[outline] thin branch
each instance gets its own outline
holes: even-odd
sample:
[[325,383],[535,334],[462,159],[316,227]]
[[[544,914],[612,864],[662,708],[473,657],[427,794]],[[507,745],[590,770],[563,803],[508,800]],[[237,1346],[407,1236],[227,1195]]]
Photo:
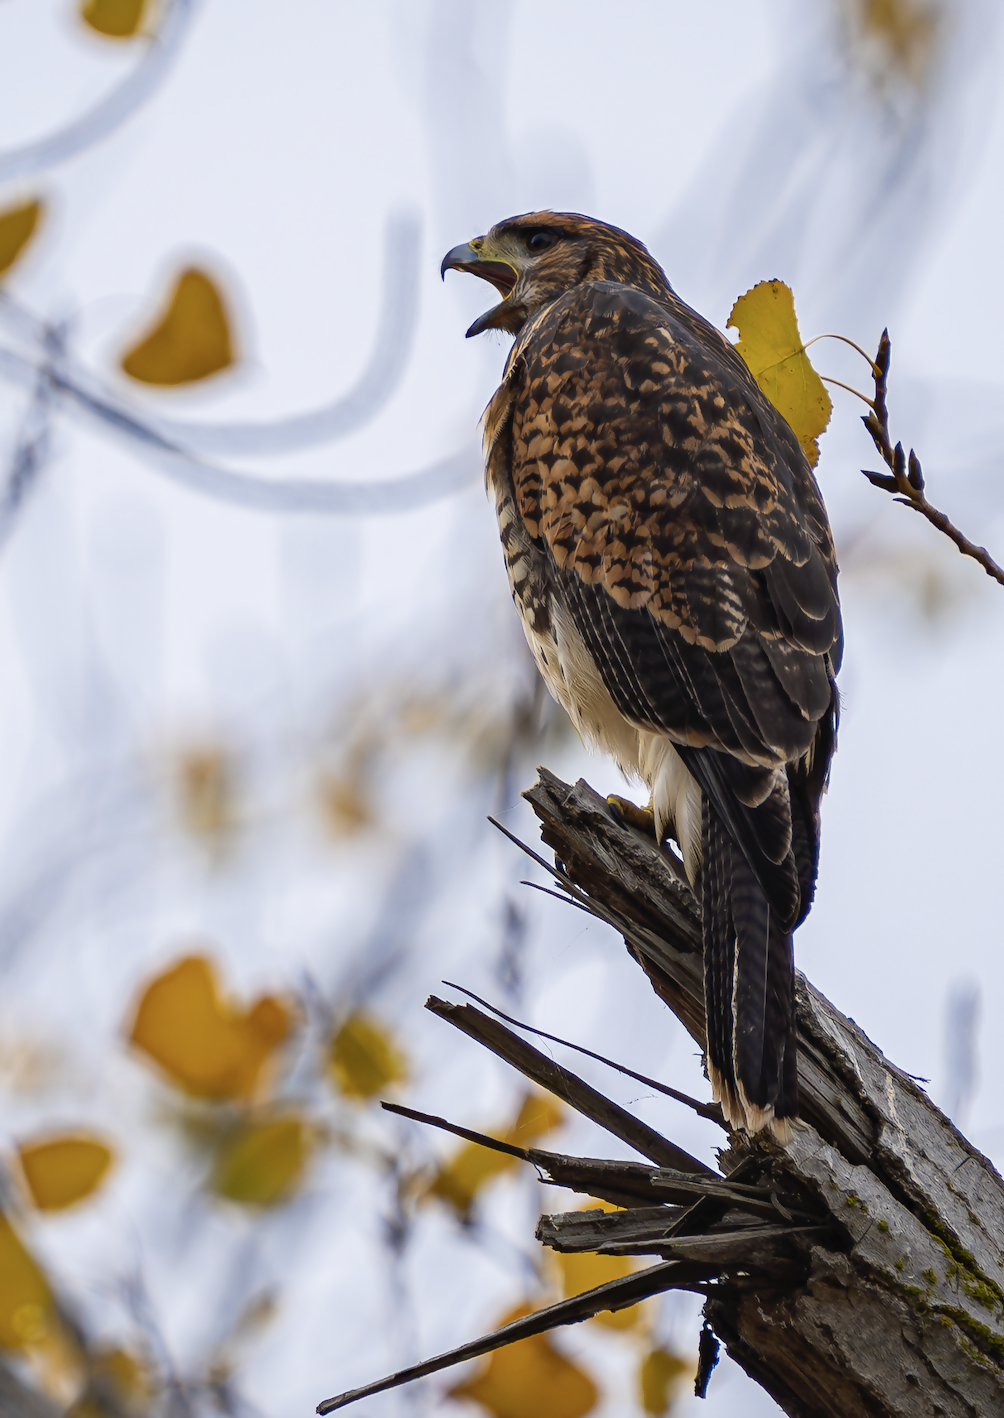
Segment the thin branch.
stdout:
[[525,879],[520,879],[520,884],[553,898],[565,904],[572,906],[590,916],[595,916],[595,913],[589,910],[577,900],[558,891],[553,890],[535,882]]
[[593,917],[617,928],[617,923],[583,892],[574,885],[566,873],[551,865],[528,845],[502,825],[497,819],[489,815],[486,820],[558,882],[566,896],[558,898],[569,904],[576,904]]
[[[585,1047],[524,1023],[508,1015],[466,988],[444,979],[443,984],[464,994],[504,1021],[519,1029],[571,1049],[595,1060],[685,1105],[698,1114],[728,1131],[720,1105],[702,1103],[686,1094],[616,1062]],[[567,904],[579,906],[574,900],[558,897],[567,900]]]
[[456,1005],[430,995],[425,1007],[467,1034],[545,1089],[661,1167],[676,1168],[689,1174],[716,1175],[711,1169],[628,1111],[607,1098],[576,1075],[470,1005]]
[[874,367],[875,397],[872,411],[862,420],[883,460],[891,470],[891,475],[862,470],[863,474],[873,485],[894,495],[895,500],[913,508],[953,542],[961,553],[977,561],[994,580],[1004,586],[1004,571],[991,557],[985,548],[972,542],[941,512],[932,506],[925,495],[925,485],[920,461],[912,448],[907,456],[900,441],[893,447],[890,436],[887,400],[891,345],[887,329],[881,337]]
[[625,1308],[671,1288],[693,1290],[720,1272],[720,1267],[703,1265],[685,1261],[668,1261],[607,1283],[513,1321],[488,1335],[424,1362],[398,1372],[377,1382],[328,1399],[318,1405],[316,1413],[325,1415],[362,1399],[492,1352],[509,1344],[544,1333],[556,1327],[585,1320],[598,1313]]
[[31,384],[45,373],[57,402],[126,439],[135,452],[159,472],[191,490],[254,511],[284,514],[304,513],[351,516],[402,513],[428,505],[474,485],[481,459],[475,448],[440,459],[417,472],[396,478],[361,481],[326,481],[315,479],[274,480],[210,463],[188,453],[133,416],[89,393],[60,370],[33,363],[13,350],[0,348],[0,376],[21,384]]
[[381,1108],[385,1111],[450,1133],[474,1144],[509,1155],[519,1160],[531,1162],[529,1150],[452,1123],[442,1117],[425,1113],[399,1104],[381,1101]]
[[168,0],[164,17],[156,34],[146,41],[146,55],[119,87],[106,96],[91,110],[56,132],[0,154],[0,182],[7,182],[39,173],[79,155],[113,134],[155,93],[177,52],[195,8],[194,0]]
[[[276,456],[346,438],[373,418],[397,390],[410,359],[418,322],[419,265],[421,230],[416,214],[401,210],[388,218],[385,232],[381,303],[376,333],[368,361],[349,392],[317,408],[269,421],[206,423],[164,417],[112,393],[85,370],[67,363],[61,371],[69,382],[102,405],[153,432],[168,445],[196,455],[237,455]],[[6,297],[0,304],[0,315],[6,314],[38,339],[46,325]]]

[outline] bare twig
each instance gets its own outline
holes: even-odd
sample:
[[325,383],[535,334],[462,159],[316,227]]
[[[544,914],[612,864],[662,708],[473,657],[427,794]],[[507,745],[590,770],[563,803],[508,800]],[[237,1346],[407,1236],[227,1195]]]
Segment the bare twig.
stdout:
[[881,456],[892,472],[888,475],[862,469],[864,475],[873,485],[893,494],[896,500],[915,509],[954,543],[961,553],[977,561],[990,576],[1004,586],[1004,571],[991,557],[985,548],[972,542],[927,500],[921,464],[913,449],[906,456],[901,442],[892,445],[889,429],[887,399],[891,344],[888,331],[884,329],[873,368],[875,397],[872,409],[862,420]]
[[[635,1071],[585,1047],[524,1023],[508,1015],[466,988],[452,982],[443,980],[444,984],[463,993],[501,1019],[519,1029],[571,1049],[595,1060],[683,1104],[699,1115],[728,1130],[719,1104],[705,1104],[680,1091]],[[548,893],[567,904],[579,907],[579,902],[554,892]],[[529,886],[536,886],[531,882],[525,882]]]
[[447,1021],[517,1068],[540,1085],[659,1165],[672,1167],[693,1174],[714,1175],[709,1168],[648,1125],[598,1092],[573,1073],[538,1051],[493,1019],[468,1005],[455,1005],[430,995],[425,1007]]
[[706,1294],[704,1282],[720,1272],[720,1268],[687,1261],[668,1261],[610,1282],[511,1322],[489,1335],[369,1385],[326,1400],[317,1406],[317,1414],[325,1415],[359,1400],[491,1352],[507,1345],[548,1331],[561,1325],[575,1323],[604,1311],[622,1309],[669,1288],[694,1290]]

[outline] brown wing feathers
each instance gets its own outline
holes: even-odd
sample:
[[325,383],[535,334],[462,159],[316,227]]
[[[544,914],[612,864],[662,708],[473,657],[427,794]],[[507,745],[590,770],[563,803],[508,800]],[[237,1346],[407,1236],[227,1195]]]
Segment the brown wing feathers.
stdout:
[[[519,353],[524,394],[514,410],[513,476],[521,511],[552,558],[557,585],[616,705],[630,720],[669,732],[704,793],[702,849],[710,1062],[730,1091],[780,1118],[795,1112],[791,931],[811,900],[818,854],[818,789],[803,772],[792,784],[769,771],[804,758],[832,710],[840,631],[831,544],[819,541],[820,505],[808,468],[728,346],[642,293],[603,283],[575,288],[559,298]],[[798,493],[805,488],[808,516],[802,515]]]

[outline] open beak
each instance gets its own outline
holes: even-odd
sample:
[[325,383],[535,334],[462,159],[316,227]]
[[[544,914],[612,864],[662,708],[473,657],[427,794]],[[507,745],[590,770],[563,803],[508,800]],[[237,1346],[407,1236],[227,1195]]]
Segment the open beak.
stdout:
[[[472,242],[457,246],[447,253],[441,264],[441,276],[445,279],[446,270],[456,270],[471,273],[491,283],[505,300],[511,293],[520,274],[510,263],[493,258],[495,254],[486,254],[483,249],[485,238],[475,238]],[[497,319],[501,306],[496,306],[475,321],[466,333],[470,337],[491,328],[499,328],[502,323]]]
[[513,288],[518,278],[518,272],[508,263],[492,259],[482,254],[482,246],[483,238],[476,238],[478,245],[468,243],[455,247],[445,256],[441,265],[441,275],[444,280],[446,271],[451,269],[468,272],[492,283],[503,297],[507,296]]

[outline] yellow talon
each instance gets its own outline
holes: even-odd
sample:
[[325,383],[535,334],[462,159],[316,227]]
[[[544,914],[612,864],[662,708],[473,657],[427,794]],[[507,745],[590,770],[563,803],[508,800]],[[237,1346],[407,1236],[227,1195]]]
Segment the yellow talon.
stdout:
[[607,795],[606,802],[625,823],[634,827],[652,838],[656,838],[655,818],[651,805],[643,808],[616,794]]

